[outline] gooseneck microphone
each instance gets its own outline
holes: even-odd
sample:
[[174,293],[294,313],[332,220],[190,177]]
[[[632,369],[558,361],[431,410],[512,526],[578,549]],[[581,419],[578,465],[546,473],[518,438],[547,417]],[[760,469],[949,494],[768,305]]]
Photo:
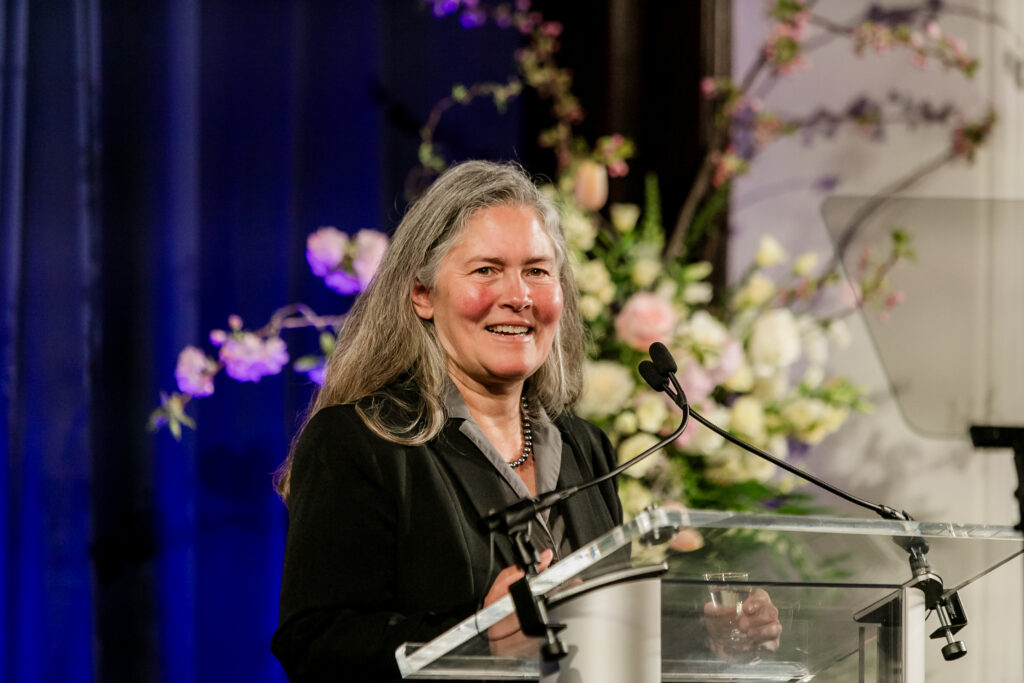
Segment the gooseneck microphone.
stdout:
[[[742,440],[709,421],[690,406],[675,374],[677,365],[664,343],[656,342],[650,348],[651,361],[642,361],[639,369],[642,377],[655,391],[664,392],[687,414],[691,415],[702,424],[735,445],[837,496],[877,514],[887,520],[902,521],[914,521],[907,512],[862,499],[797,468]],[[946,644],[942,649],[943,656],[948,662],[966,655],[966,647],[962,641],[954,640],[953,636],[968,623],[959,598],[955,591],[943,596],[942,578],[933,573],[926,556],[929,549],[928,543],[921,536],[898,536],[893,540],[908,553],[910,566],[913,575],[912,584],[924,592],[926,608],[935,611],[942,625],[929,637],[946,639]]]
[[689,405],[675,375],[678,366],[665,345],[656,341],[650,348],[651,361],[642,361],[640,369],[641,375],[650,386],[657,391],[664,391],[680,408],[702,424],[732,443],[817,486],[861,507],[868,509],[886,519],[901,521],[914,521],[908,513],[862,499],[820,479],[802,470],[731,434],[708,420]]

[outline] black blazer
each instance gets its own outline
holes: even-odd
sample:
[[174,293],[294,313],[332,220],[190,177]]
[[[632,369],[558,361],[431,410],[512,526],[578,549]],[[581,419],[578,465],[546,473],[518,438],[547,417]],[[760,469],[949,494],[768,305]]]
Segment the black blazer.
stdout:
[[[425,642],[476,611],[499,570],[514,563],[510,545],[503,537],[496,541],[497,560],[489,573],[490,538],[480,527],[481,517],[514,501],[515,496],[483,454],[459,430],[459,422],[451,419],[438,437],[422,447],[402,446],[382,439],[368,429],[350,404],[322,409],[307,424],[297,444],[291,476],[290,517],[281,594],[279,626],[270,646],[292,680],[370,681],[399,679],[393,651],[404,641]],[[613,451],[604,433],[577,417],[555,420],[563,441],[559,488],[579,483],[609,470],[615,464]],[[612,481],[580,492],[560,505],[569,544],[575,549],[621,523],[622,511]]]

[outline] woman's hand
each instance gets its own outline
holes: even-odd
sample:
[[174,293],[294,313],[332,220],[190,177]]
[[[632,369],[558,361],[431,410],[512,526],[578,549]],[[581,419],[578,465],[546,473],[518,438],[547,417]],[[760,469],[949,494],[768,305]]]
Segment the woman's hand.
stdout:
[[[511,656],[530,644],[531,639],[520,632],[520,626],[517,615],[513,614],[498,622],[488,629],[488,638],[491,642],[491,654]],[[523,570],[515,566],[504,569],[498,574],[484,599],[484,608],[505,596],[509,591],[510,586],[525,576]],[[554,552],[550,549],[545,549],[540,554],[539,571],[544,571],[551,563]]]
[[[712,603],[705,604],[704,611],[710,649],[717,656],[725,658],[744,653],[752,653],[758,650],[775,651],[779,648],[782,626],[778,617],[779,613],[765,590],[758,588],[743,602],[740,610],[730,607],[717,607]],[[733,631],[739,631],[743,636],[737,638]]]

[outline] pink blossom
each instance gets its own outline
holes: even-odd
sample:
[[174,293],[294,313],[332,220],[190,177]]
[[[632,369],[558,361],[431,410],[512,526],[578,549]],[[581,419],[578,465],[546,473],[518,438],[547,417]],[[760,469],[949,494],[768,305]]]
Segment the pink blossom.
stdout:
[[227,334],[224,330],[214,329],[209,333],[209,340],[211,344],[218,347],[222,346],[228,338]]
[[717,365],[709,370],[709,374],[712,381],[716,385],[726,381],[739,369],[744,359],[744,354],[742,344],[738,340],[730,339],[723,347],[719,355],[718,361]]
[[941,29],[937,22],[933,21],[929,21],[926,25],[925,29],[926,35],[934,40],[940,39],[942,33]]
[[698,361],[690,360],[683,368],[678,378],[681,386],[688,400],[692,404],[699,403],[709,396],[717,383]]
[[386,235],[374,230],[360,230],[355,237],[355,255],[352,265],[359,282],[364,287],[369,283],[382,261],[388,245],[388,239]]
[[892,308],[901,304],[905,299],[905,290],[898,290],[889,294],[884,301],[884,306],[888,308]]
[[244,333],[228,340],[221,348],[219,355],[228,375],[237,381],[257,382],[263,377],[279,373],[289,359],[284,341],[279,336],[263,340],[253,333]]
[[640,292],[629,298],[615,319],[614,324],[617,335],[625,343],[636,350],[646,351],[652,343],[666,340],[671,336],[676,324],[676,314],[669,303],[657,295],[646,292]]
[[696,420],[691,419],[682,433],[673,443],[677,447],[684,450],[687,448],[692,441],[698,429],[700,429]]
[[705,97],[712,97],[716,95],[718,90],[716,81],[713,77],[707,76],[701,79],[700,85],[701,91]]
[[306,248],[306,258],[314,275],[321,277],[325,276],[343,261],[348,242],[348,238],[346,234],[333,227],[322,227],[307,237]]
[[190,345],[185,347],[179,354],[175,374],[176,381],[181,392],[196,397],[204,397],[213,394],[213,377],[218,370],[217,363],[198,348]]
[[563,32],[563,26],[560,22],[554,21],[546,21],[541,26],[541,32],[545,35],[551,37],[558,37]]
[[622,160],[617,160],[612,162],[608,166],[608,175],[611,177],[622,177],[627,175],[629,168],[626,162]]
[[244,322],[240,316],[236,314],[231,314],[228,318],[229,327],[235,331],[241,330],[244,326]]

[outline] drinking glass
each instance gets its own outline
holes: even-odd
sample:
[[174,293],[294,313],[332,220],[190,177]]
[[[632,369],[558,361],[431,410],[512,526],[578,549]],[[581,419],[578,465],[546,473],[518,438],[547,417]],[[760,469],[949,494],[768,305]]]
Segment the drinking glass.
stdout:
[[750,585],[746,584],[748,577],[747,572],[710,572],[703,575],[704,581],[708,583],[709,596],[712,604],[717,608],[725,610],[730,610],[735,614],[729,615],[730,629],[727,636],[731,643],[740,643],[746,640],[746,634],[738,629],[738,621],[742,611],[744,601],[750,596],[752,589]]

